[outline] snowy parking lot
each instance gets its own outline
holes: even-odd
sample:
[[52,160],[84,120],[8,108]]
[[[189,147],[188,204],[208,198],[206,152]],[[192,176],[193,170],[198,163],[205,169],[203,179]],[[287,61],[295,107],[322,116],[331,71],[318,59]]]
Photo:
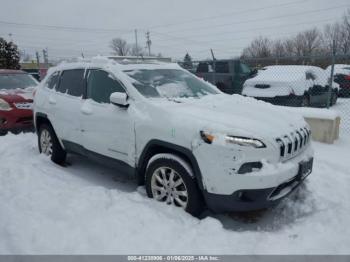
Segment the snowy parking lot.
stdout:
[[129,253],[218,254],[350,254],[350,231],[349,227],[350,215],[350,153],[350,103],[342,98],[335,108],[343,117],[341,137],[333,146],[314,142],[315,158],[314,172],[307,178],[306,183],[287,198],[277,207],[267,211],[243,216],[238,214],[210,215],[201,220],[195,218],[176,208],[148,199],[143,188],[138,188],[133,180],[78,156],[69,156],[66,168],[56,165],[38,153],[36,135],[30,133],[18,135],[7,135],[0,138],[0,254],[125,254]]

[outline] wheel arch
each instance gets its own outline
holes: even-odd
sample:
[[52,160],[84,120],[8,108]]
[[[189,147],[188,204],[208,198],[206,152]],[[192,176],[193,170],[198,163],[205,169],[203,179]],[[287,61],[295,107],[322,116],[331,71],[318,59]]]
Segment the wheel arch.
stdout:
[[45,124],[49,125],[52,129],[62,148],[65,149],[64,145],[60,139],[59,139],[53,126],[47,115],[44,113],[37,112],[35,115],[34,121],[36,133],[39,134],[40,125]]
[[35,125],[35,129],[38,134],[39,129],[42,124],[47,124],[51,126],[52,128],[52,125],[46,114],[38,112],[38,113],[35,114],[35,120],[34,118],[35,122],[34,121]]
[[155,139],[148,142],[144,148],[140,156],[138,161],[137,176],[137,180],[140,185],[143,185],[145,182],[145,174],[147,166],[149,161],[153,156],[157,154],[168,153],[173,154],[179,157],[188,163],[192,169],[195,178],[200,189],[203,190],[203,186],[201,172],[197,161],[191,150],[181,146],[167,142]]

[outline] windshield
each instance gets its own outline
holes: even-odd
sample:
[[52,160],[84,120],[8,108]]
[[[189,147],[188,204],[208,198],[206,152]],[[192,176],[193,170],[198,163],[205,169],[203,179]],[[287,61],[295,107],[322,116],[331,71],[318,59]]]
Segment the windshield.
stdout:
[[9,90],[11,89],[15,89],[19,88],[20,89],[24,89],[28,87],[32,87],[37,85],[37,82],[30,76],[26,74],[0,74],[0,90],[3,89]]
[[133,84],[138,91],[145,97],[185,98],[192,97],[198,98],[208,94],[216,94],[220,93],[211,86],[190,73],[182,70],[174,69],[143,69],[141,70],[131,70],[123,71],[135,80]]

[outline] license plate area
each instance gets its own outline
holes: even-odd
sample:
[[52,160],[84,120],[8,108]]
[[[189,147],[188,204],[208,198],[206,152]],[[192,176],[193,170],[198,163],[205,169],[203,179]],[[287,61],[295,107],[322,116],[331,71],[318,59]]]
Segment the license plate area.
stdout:
[[299,163],[299,169],[298,174],[297,176],[298,180],[302,180],[308,176],[312,171],[313,163],[313,158],[311,158],[307,161],[304,161]]

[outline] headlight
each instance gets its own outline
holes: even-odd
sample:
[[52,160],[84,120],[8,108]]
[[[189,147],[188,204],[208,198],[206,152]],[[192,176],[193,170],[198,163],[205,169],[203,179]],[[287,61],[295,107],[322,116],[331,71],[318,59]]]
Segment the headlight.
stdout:
[[0,98],[0,110],[5,111],[10,111],[12,109],[10,105],[4,100]]
[[263,142],[257,139],[241,137],[233,136],[226,136],[225,138],[226,142],[240,145],[241,146],[252,146],[256,148],[265,148],[266,146]]
[[[251,146],[257,148],[265,148],[266,146],[263,142],[257,139],[235,136],[226,135],[224,138],[225,142],[227,143],[236,144],[242,146]],[[210,134],[203,131],[200,131],[201,139],[202,137],[203,141],[209,144],[211,144],[215,139],[216,138],[215,135]],[[222,142],[222,137],[221,140]]]

